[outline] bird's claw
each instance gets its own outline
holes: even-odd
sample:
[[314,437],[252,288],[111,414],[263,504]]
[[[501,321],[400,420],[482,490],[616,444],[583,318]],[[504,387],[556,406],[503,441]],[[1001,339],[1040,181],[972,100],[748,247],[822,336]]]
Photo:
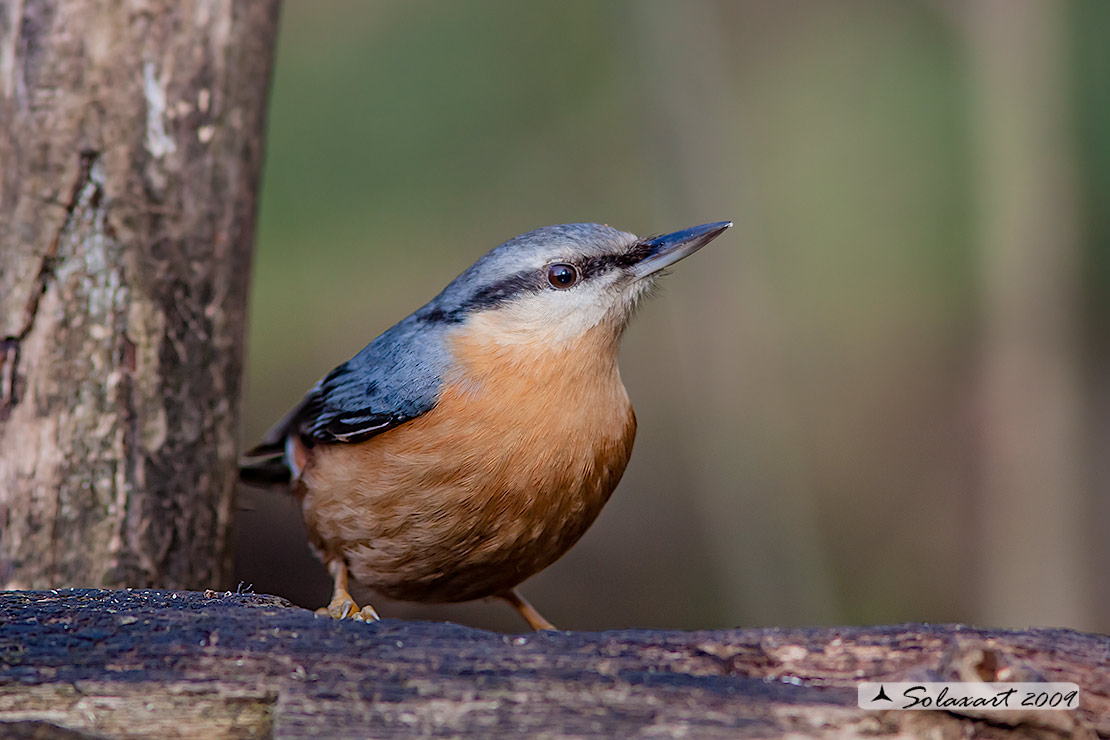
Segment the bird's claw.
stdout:
[[365,622],[370,623],[380,621],[380,617],[374,608],[370,605],[366,605],[358,612],[354,614],[351,618],[355,621]]
[[328,606],[317,609],[315,613],[319,616],[325,616],[340,620],[348,619],[355,621],[370,623],[380,621],[380,617],[374,608],[368,604],[361,608],[350,598],[333,600]]
[[316,614],[320,616],[328,616],[332,618],[341,620],[356,617],[359,613],[359,608],[351,599],[335,599],[327,606],[316,610]]

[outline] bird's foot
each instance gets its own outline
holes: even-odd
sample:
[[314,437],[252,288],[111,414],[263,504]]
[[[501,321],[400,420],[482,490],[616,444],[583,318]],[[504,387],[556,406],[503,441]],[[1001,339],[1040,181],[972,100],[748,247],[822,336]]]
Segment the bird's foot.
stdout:
[[339,595],[330,602],[328,606],[316,610],[317,616],[325,616],[341,620],[346,619],[363,622],[375,622],[380,620],[380,616],[372,606],[366,605],[360,609],[349,594]]
[[319,616],[328,616],[339,620],[350,618],[359,611],[357,605],[350,599],[334,600],[327,606],[317,609],[315,613]]
[[531,628],[538,631],[558,630],[555,626],[545,618],[526,600],[513,588],[497,596],[509,603],[528,623]]
[[363,622],[375,622],[380,621],[380,617],[374,608],[368,604],[361,608],[357,604],[347,590],[348,576],[346,564],[342,559],[333,559],[328,562],[328,568],[334,580],[333,596],[328,606],[317,610],[316,614],[320,616],[328,616],[340,620],[347,619]]
[[380,621],[380,617],[376,611],[371,605],[367,604],[357,613],[351,618],[354,620],[370,623]]

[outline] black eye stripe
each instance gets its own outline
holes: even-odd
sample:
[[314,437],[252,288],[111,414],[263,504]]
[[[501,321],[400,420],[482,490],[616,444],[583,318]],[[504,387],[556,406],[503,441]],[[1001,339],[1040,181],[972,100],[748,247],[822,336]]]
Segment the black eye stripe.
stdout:
[[[549,267],[517,273],[481,289],[450,311],[435,309],[420,317],[430,322],[443,322],[456,323],[462,321],[470,311],[494,308],[523,293],[550,289],[546,274]],[[640,261],[651,252],[651,246],[638,241],[623,253],[601,255],[564,263],[574,265],[580,273],[579,282],[615,269],[627,268]]]
[[585,279],[614,269],[631,267],[642,260],[652,249],[648,246],[637,243],[624,253],[602,255],[590,258],[579,265]]
[[547,284],[545,278],[533,271],[529,271],[511,276],[485,287],[474,294],[464,305],[463,309],[486,309],[495,307],[513,298],[521,293],[539,290]]

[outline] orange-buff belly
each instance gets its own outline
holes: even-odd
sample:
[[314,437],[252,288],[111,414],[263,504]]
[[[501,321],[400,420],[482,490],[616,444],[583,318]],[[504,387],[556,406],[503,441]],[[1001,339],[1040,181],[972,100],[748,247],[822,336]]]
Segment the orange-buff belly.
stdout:
[[451,343],[458,370],[445,384],[436,407],[425,415],[361,443],[318,445],[308,450],[299,488],[310,537],[326,558],[344,558],[355,580],[393,598],[415,601],[463,601],[502,593],[552,563],[577,541],[596,517],[618,482],[631,454],[636,420],[617,368],[614,328],[599,324],[579,339],[554,348],[500,344],[479,326],[460,329]]

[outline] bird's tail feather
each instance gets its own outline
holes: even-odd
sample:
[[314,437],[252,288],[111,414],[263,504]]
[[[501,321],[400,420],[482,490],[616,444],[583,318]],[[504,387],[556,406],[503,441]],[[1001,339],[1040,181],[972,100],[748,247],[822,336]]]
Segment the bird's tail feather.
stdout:
[[289,484],[292,479],[292,473],[286,461],[284,448],[276,445],[263,444],[252,449],[243,455],[239,461],[239,477],[241,481],[250,485],[261,487],[269,487]]

